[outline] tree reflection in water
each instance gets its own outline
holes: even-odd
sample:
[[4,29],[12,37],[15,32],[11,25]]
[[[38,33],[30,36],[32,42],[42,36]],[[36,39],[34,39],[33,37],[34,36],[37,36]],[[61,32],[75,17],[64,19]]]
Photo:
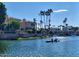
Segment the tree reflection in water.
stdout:
[[0,55],[2,52],[2,54],[6,52],[4,51],[6,51],[8,47],[8,43],[5,42],[7,41],[2,40],[4,41],[0,40]]

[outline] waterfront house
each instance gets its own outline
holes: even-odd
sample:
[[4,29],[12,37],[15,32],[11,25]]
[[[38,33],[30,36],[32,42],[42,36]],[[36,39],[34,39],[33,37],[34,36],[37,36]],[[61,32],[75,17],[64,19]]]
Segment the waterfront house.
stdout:
[[53,34],[57,35],[61,34],[59,33],[61,30],[59,28],[55,27],[51,28],[50,30]]
[[32,22],[33,21],[28,21],[25,19],[23,19],[20,23],[20,30],[23,31],[33,31],[31,30],[36,29],[36,23]]

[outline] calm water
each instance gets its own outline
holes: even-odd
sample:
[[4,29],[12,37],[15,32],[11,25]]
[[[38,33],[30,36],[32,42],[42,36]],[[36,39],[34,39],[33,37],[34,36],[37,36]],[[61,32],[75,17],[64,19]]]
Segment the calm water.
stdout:
[[3,40],[5,41],[0,41],[0,56],[22,56],[20,57],[25,56],[23,57],[27,56],[26,57],[30,56],[30,57],[34,56],[39,57],[37,56],[44,57],[49,57],[58,56],[56,57],[61,56],[59,57],[64,56],[76,56],[74,57],[79,56],[79,37],[78,36],[74,36],[72,37],[58,37],[60,40],[60,42],[56,43],[48,43],[44,42],[51,39],[50,38],[44,39],[40,40],[42,39],[32,40],[18,40],[12,41],[8,40],[8,41]]

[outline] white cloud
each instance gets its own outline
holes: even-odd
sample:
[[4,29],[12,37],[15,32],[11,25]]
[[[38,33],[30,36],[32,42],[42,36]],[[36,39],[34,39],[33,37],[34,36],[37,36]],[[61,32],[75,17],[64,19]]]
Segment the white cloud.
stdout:
[[60,10],[56,10],[52,12],[65,12],[69,10],[62,9]]

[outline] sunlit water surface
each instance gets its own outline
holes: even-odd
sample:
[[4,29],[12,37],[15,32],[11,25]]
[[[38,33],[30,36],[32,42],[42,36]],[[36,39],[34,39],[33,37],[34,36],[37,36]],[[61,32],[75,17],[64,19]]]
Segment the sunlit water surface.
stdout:
[[55,57],[55,56],[59,57],[63,56],[61,57],[67,56],[71,56],[69,57],[74,56],[72,57],[76,56],[74,57],[79,56],[79,36],[71,36],[69,37],[56,37],[61,41],[56,43],[54,42],[55,43],[49,42],[51,43],[47,43],[45,42],[49,40],[52,38],[43,39],[29,40],[11,40],[13,41],[9,40],[8,41],[4,40],[1,40],[0,43],[0,56],[13,56],[11,57],[16,56],[14,57],[18,56],[23,57],[21,56],[26,57],[34,57],[32,56],[37,57]]

